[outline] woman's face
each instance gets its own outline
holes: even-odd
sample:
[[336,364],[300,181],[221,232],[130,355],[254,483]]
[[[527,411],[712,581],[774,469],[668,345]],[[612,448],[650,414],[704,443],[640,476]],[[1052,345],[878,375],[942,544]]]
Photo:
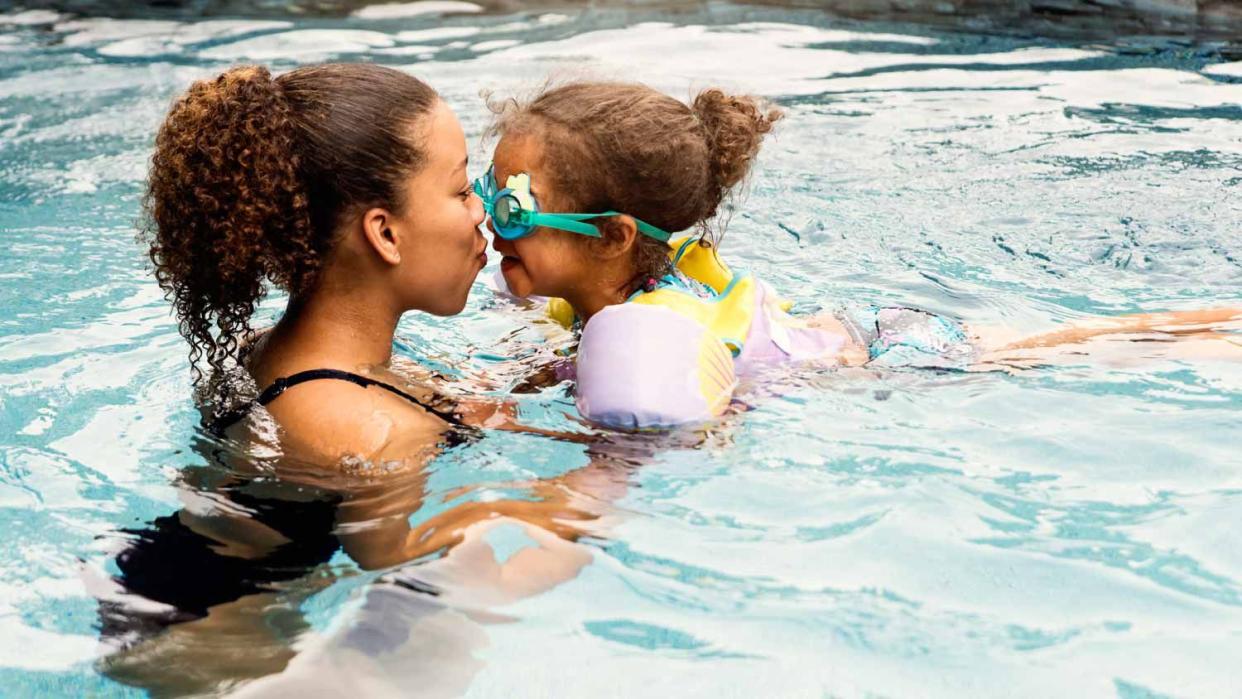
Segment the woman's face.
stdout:
[[[510,292],[518,296],[573,297],[591,271],[592,261],[587,248],[571,238],[577,234],[539,227],[529,235],[515,240],[506,240],[496,235],[491,246],[502,255],[501,270]],[[494,175],[501,188],[510,176],[526,172],[531,178],[531,193],[544,211],[561,211],[557,197],[549,188],[550,181],[543,166],[542,149],[536,138],[525,136],[505,136],[498,143],[493,156]],[[495,232],[489,219],[488,228]]]
[[400,216],[409,235],[402,236],[400,281],[407,306],[438,315],[454,315],[464,308],[471,285],[486,262],[486,240],[478,228],[484,217],[482,202],[472,192],[467,174],[467,149],[463,131],[454,113],[444,102],[439,102],[427,119],[414,127],[426,153],[426,164],[408,181],[404,211]]

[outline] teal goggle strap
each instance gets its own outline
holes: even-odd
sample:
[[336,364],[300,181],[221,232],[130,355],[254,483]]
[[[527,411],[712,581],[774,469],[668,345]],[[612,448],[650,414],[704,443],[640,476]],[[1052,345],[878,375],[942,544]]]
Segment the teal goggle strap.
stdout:
[[[602,237],[598,227],[593,224],[582,222],[590,219],[622,215],[622,212],[612,211],[588,214],[562,213],[551,213],[531,212],[521,208],[519,216],[519,222],[526,225],[550,227],[597,238]],[[643,234],[665,243],[671,238],[671,234],[636,218],[631,217],[635,222],[637,229]]]
[[[493,168],[489,167],[487,174],[475,182],[473,188],[483,201],[486,213],[491,216],[499,234],[505,239],[514,239],[527,236],[534,227],[548,227],[596,238],[602,237],[598,227],[585,221],[596,218],[621,215],[625,214],[612,210],[599,213],[547,213],[539,212],[533,196],[529,190],[529,176],[524,173],[518,176],[509,178],[509,183],[526,185],[521,187],[511,187],[498,191]],[[634,217],[637,229],[643,234],[666,243],[671,237],[670,233]],[[510,207],[507,225],[501,226],[495,219],[495,203],[506,197],[512,200],[518,207]],[[527,209],[527,201],[533,208]]]

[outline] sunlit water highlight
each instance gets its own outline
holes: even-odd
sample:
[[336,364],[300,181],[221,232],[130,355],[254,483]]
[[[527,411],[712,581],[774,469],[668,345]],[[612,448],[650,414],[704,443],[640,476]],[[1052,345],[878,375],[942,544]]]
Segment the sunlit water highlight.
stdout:
[[[342,20],[152,22],[22,15],[0,20],[0,528],[0,686],[6,696],[139,693],[97,673],[98,615],[81,570],[103,565],[119,531],[176,511],[178,472],[201,463],[183,346],[133,233],[152,134],[177,91],[236,62],[298,63],[359,58],[404,67],[434,85],[461,115],[481,168],[488,154],[478,139],[489,119],[478,92],[530,89],[549,74],[638,78],[680,97],[711,84],[772,96],[789,110],[730,226],[724,253],[812,312],[848,301],[911,304],[980,324],[1036,333],[1088,315],[1209,307],[1242,297],[1242,84],[1238,66],[1186,48],[1143,53],[830,22],[817,14],[714,5],[693,12],[503,15],[373,11]],[[638,447],[617,522],[588,546],[595,560],[568,584],[486,612],[454,609],[393,585],[348,576],[296,603],[311,624],[288,671],[248,689],[492,695],[1013,695],[1222,696],[1234,691],[1242,638],[1242,367],[1215,359],[1142,361],[1137,351],[1022,374],[832,373],[776,377],[779,389],[751,387],[757,410],[725,421],[706,439],[653,439]],[[444,321],[411,314],[402,325],[401,353],[456,374],[499,377],[501,393],[548,351],[530,316],[495,298],[481,279],[464,315]],[[432,464],[425,520],[454,487],[558,475],[589,463],[585,447],[530,436],[494,435]],[[519,397],[525,419],[544,428],[574,428],[564,386]]]

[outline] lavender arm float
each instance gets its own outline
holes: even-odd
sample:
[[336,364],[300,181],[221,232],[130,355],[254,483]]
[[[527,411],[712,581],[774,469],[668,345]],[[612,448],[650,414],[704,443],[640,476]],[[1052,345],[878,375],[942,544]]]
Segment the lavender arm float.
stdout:
[[728,405],[737,382],[732,354],[725,344],[702,325],[676,312],[661,307],[635,304],[621,304],[606,308],[591,318],[582,332],[577,361],[577,408],[586,419],[611,427],[628,428],[670,426],[703,421],[720,415]]

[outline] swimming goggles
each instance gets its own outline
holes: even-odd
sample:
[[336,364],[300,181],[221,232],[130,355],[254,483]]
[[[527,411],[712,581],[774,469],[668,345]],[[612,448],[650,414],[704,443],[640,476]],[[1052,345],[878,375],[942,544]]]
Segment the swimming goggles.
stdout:
[[[597,213],[541,213],[530,189],[530,176],[526,172],[507,177],[505,189],[499,189],[494,173],[494,166],[489,166],[487,173],[473,182],[473,191],[482,200],[486,214],[492,219],[493,227],[497,235],[506,240],[514,240],[528,236],[538,227],[547,227],[596,238],[603,237],[595,224],[585,223],[588,219],[620,215],[616,210]],[[634,218],[638,231],[661,242],[667,242],[672,234]]]

